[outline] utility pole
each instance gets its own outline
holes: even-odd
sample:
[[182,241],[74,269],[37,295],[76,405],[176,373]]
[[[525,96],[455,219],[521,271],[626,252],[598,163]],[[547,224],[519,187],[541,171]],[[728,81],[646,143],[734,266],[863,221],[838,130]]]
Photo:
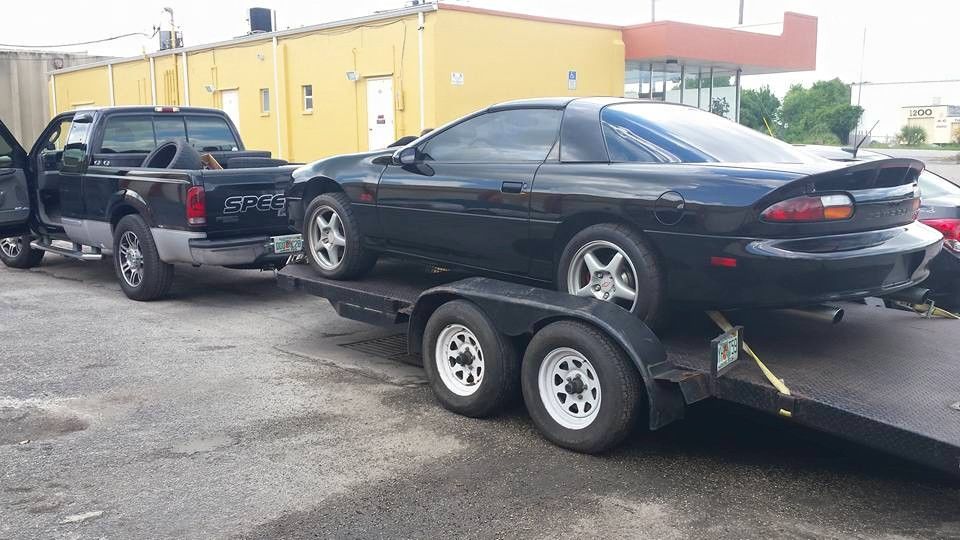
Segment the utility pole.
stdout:
[[739,12],[738,25],[743,25],[744,7],[745,0],[740,0],[739,3]]
[[656,12],[655,8],[656,0],[650,0],[651,2],[651,22],[655,22],[656,20]]
[[864,25],[862,43],[861,58],[859,78],[858,91],[857,106],[860,106],[861,102],[861,98],[863,83],[863,75],[865,55],[866,38],[867,34],[867,29]]

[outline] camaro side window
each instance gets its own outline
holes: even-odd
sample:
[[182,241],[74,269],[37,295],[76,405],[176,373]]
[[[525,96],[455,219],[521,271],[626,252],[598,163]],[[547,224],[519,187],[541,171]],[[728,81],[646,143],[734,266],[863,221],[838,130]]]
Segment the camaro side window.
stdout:
[[103,139],[101,146],[101,153],[150,153],[156,146],[152,119],[148,116],[121,115],[108,118],[105,125]]
[[447,129],[430,140],[423,149],[428,160],[451,162],[481,162],[543,161],[557,138],[563,111],[551,109],[521,109],[494,112],[475,117]]

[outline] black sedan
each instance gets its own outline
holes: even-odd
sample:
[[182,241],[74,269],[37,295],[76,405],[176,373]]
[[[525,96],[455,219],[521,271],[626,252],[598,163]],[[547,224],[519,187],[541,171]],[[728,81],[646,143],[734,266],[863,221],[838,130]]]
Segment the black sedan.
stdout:
[[[940,231],[944,237],[944,250],[930,263],[930,277],[921,285],[932,290],[931,297],[935,300],[937,305],[954,310],[960,309],[960,186],[928,170],[923,170],[918,179],[921,195],[920,221]],[[854,158],[853,149],[821,146],[804,146],[803,149],[811,152],[818,156],[833,160],[850,162],[859,161],[869,161],[889,158],[884,153],[868,150],[859,150]]]
[[450,123],[400,148],[332,157],[298,168],[286,193],[290,224],[305,235],[305,252],[316,271],[331,279],[351,279],[371,268],[379,254],[391,254],[537,284],[617,303],[649,322],[659,319],[668,305],[721,308],[799,306],[893,292],[916,285],[928,276],[928,263],[941,249],[941,234],[915,221],[920,202],[917,181],[922,162],[897,158],[845,165],[821,159],[710,113],[686,106],[615,98],[556,98],[515,101],[492,106]]

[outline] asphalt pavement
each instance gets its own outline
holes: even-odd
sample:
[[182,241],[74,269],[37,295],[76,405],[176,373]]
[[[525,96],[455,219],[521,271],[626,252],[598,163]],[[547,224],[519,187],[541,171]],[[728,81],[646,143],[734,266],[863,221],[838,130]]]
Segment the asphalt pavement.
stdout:
[[130,302],[119,290],[110,263],[79,263],[48,255],[42,268],[29,271],[0,270],[0,538],[448,538],[634,537],[639,538],[960,538],[960,480],[742,408],[706,402],[692,408],[690,417],[661,431],[635,435],[622,448],[602,456],[579,455],[553,446],[538,435],[521,407],[490,420],[467,420],[436,405],[419,369],[342,346],[394,333],[339,318],[324,301],[279,291],[270,272],[179,268],[171,298],[151,303]]

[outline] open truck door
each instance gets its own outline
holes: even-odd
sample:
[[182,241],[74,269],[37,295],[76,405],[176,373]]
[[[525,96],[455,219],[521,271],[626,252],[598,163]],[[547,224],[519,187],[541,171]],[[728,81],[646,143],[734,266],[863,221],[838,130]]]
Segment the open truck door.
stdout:
[[22,146],[18,143],[4,124],[0,120],[0,238],[12,237],[29,233],[28,221],[30,214],[30,203],[27,165],[29,156]]

